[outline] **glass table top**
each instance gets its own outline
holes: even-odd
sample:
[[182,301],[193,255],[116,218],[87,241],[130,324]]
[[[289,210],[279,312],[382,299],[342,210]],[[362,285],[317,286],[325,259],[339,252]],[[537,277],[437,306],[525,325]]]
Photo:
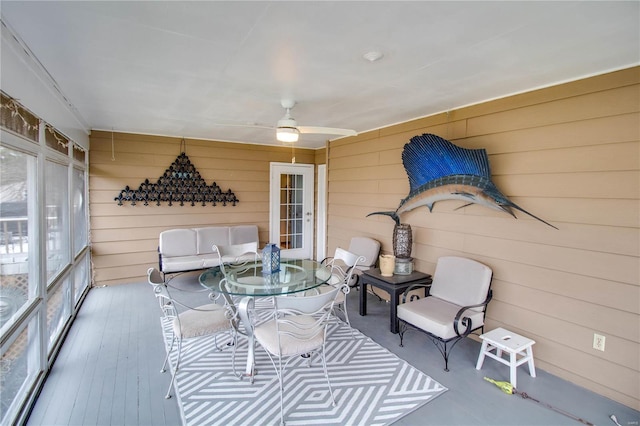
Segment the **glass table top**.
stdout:
[[215,292],[220,292],[232,295],[245,296],[267,296],[282,295],[301,292],[317,287],[327,282],[332,274],[330,268],[315,261],[304,259],[289,259],[281,261],[280,271],[273,274],[262,274],[262,262],[255,263],[251,262],[241,266],[225,266],[226,274],[226,280],[222,279],[223,275],[219,267],[210,268],[199,276],[201,285]]

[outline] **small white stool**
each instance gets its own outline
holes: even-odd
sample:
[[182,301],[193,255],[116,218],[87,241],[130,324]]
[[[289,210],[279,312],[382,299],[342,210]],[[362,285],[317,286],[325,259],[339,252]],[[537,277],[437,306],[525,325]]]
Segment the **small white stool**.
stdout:
[[[502,328],[498,328],[479,336],[483,341],[476,367],[479,371],[483,364],[486,355],[510,367],[510,382],[515,389],[516,385],[516,368],[527,361],[531,377],[536,377],[532,347],[535,341],[522,336]],[[510,355],[508,360],[502,357],[503,351]],[[496,353],[491,353],[494,349]]]

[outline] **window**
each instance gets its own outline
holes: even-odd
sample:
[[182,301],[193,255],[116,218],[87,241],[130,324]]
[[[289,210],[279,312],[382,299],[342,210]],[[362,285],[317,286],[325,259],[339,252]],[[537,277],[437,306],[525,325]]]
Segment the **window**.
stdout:
[[90,257],[88,253],[85,253],[82,257],[77,260],[74,270],[74,304],[77,304],[80,300],[84,291],[88,288],[90,281],[89,274],[90,266],[89,261]]
[[47,302],[47,319],[48,351],[50,352],[55,344],[71,313],[70,280],[68,276],[48,291]]
[[71,320],[90,284],[90,253],[88,249],[87,168],[88,153],[64,135],[29,112],[14,99],[0,92],[2,99],[0,106],[0,224],[0,424],[21,424],[29,407],[24,404],[45,377],[43,373],[54,357]]
[[52,161],[47,161],[45,168],[45,181],[46,247],[46,263],[47,279],[49,283],[69,262],[69,237],[68,190],[68,167]]
[[0,145],[0,328],[14,321],[16,315],[37,292],[38,281],[37,270],[38,250],[36,210],[36,157],[10,148]]
[[38,142],[39,138],[39,122],[38,118],[24,108],[16,101],[3,93],[0,93],[0,104],[3,106],[0,110],[0,122],[2,126],[15,132],[34,142]]
[[0,366],[1,370],[0,379],[0,424],[13,424],[8,419],[15,417],[24,399],[28,398],[27,391],[35,381],[40,369],[39,337],[38,322],[37,317],[33,316],[26,321],[24,327],[14,334],[15,338],[5,343],[1,349]]
[[85,189],[85,171],[74,167],[73,172],[72,184],[73,202],[73,218],[74,222],[73,231],[74,232],[73,239],[74,256],[77,256],[87,244],[87,222]]
[[58,132],[52,127],[46,124],[45,129],[45,142],[47,146],[63,154],[67,154],[69,142],[68,139]]

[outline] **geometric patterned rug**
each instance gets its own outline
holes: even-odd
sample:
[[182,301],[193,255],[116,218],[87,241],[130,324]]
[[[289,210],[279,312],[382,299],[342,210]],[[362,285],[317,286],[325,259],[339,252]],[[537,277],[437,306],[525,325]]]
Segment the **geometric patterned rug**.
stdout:
[[[284,386],[285,421],[287,425],[388,425],[430,401],[447,390],[446,388],[355,329],[351,330],[345,323],[332,321],[329,326],[326,346],[327,366],[336,404],[332,406],[322,367],[318,361],[308,368],[306,359],[292,360],[285,371]],[[255,357],[257,374],[252,385],[248,379],[239,379],[233,374],[231,366],[231,348],[225,346],[228,340],[227,336],[219,336],[218,342],[223,351],[216,351],[212,338],[191,339],[183,342],[181,367],[176,377],[173,394],[182,412],[183,422],[186,426],[219,425],[280,425],[280,401],[278,380],[271,362],[262,348],[256,344]],[[239,338],[236,353],[236,370],[243,373],[247,354],[247,339]],[[163,329],[167,349],[169,344],[169,324],[163,320]],[[176,362],[175,349],[170,360],[172,369]]]

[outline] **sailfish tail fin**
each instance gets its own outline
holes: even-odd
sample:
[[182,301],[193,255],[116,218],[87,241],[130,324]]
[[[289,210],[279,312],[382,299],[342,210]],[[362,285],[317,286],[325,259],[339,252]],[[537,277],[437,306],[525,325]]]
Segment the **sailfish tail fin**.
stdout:
[[386,215],[391,217],[396,223],[398,226],[400,223],[400,218],[398,214],[394,211],[380,211],[376,212],[368,213],[367,217],[371,216],[372,215]]

